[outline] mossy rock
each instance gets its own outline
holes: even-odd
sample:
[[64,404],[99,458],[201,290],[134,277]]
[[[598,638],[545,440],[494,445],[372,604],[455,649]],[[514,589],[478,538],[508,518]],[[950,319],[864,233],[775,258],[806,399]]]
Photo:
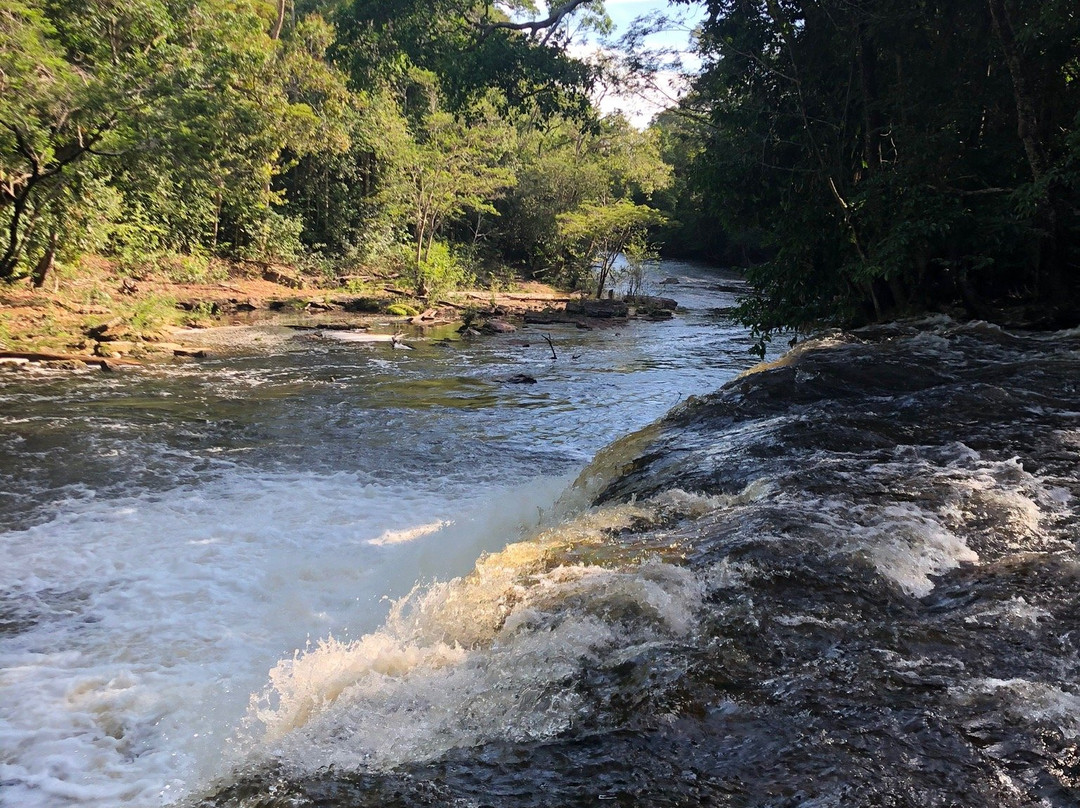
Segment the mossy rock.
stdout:
[[407,304],[398,303],[387,306],[386,313],[393,316],[405,316],[409,317],[416,316],[420,313],[417,309]]

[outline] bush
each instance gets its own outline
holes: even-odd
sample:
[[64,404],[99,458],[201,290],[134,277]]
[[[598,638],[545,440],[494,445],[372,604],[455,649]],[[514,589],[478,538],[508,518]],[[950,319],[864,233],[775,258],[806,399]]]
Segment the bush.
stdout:
[[448,246],[440,242],[435,242],[431,244],[426,257],[422,258],[414,268],[415,286],[418,296],[436,298],[443,294],[473,282],[474,277],[471,271]]

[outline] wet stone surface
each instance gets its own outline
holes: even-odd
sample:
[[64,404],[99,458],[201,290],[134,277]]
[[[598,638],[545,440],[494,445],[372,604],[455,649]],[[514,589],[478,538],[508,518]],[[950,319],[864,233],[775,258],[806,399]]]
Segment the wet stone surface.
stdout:
[[[779,366],[745,376],[609,449],[582,475],[581,486],[596,492],[594,508],[535,539],[545,547],[525,564],[507,562],[498,607],[457,664],[486,672],[456,690],[444,724],[424,723],[433,698],[419,680],[436,674],[419,666],[399,675],[393,694],[424,728],[447,734],[441,746],[382,747],[356,730],[357,722],[386,720],[385,706],[360,705],[363,673],[319,716],[200,806],[896,806],[1061,806],[1080,804],[1080,568],[1077,499],[1080,489],[1080,334],[1018,335],[981,325],[925,324],[874,329],[805,345]],[[513,682],[519,701],[492,697],[503,678]],[[427,620],[451,602],[422,603]],[[440,667],[445,686],[460,686]],[[558,660],[559,673],[539,674]]]

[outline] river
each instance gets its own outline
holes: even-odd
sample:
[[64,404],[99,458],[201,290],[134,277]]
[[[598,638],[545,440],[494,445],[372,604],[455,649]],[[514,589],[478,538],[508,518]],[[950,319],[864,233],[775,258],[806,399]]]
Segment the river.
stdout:
[[1080,794],[1080,332],[1022,333],[940,317],[819,336],[747,374],[749,338],[725,318],[730,282],[689,266],[662,265],[652,280],[682,276],[669,290],[688,307],[673,320],[585,332],[553,327],[457,343],[418,340],[413,351],[267,327],[259,350],[118,374],[6,374],[1,446],[4,586],[0,602],[0,796],[8,806],[178,805],[187,808],[542,808],[572,806],[779,808],[1076,808]]
[[[212,358],[121,372],[6,371],[0,377],[0,799],[10,806],[148,806],[184,802],[276,756],[303,733],[296,732],[369,664],[384,681],[370,697],[392,704],[394,675],[425,664],[443,670],[465,652],[461,642],[428,644],[394,635],[405,611],[438,601],[449,581],[470,571],[479,557],[553,525],[580,506],[561,494],[602,446],[655,420],[686,397],[711,391],[751,364],[748,335],[726,318],[732,280],[693,266],[668,263],[651,271],[652,291],[676,297],[685,309],[671,322],[632,322],[587,332],[567,326],[531,327],[512,335],[456,341],[414,339],[412,351],[348,341],[347,335],[263,327],[255,350],[212,351]],[[449,685],[423,716],[417,707],[409,723],[387,707],[386,727],[364,719],[382,766],[484,741],[495,712],[468,729],[451,728],[459,694]],[[558,714],[521,733],[552,737],[565,719]],[[320,769],[314,741],[294,756],[297,765]],[[464,604],[441,620],[480,621]],[[536,384],[509,383],[517,373],[533,376]],[[554,359],[542,335],[550,334],[559,358]]]

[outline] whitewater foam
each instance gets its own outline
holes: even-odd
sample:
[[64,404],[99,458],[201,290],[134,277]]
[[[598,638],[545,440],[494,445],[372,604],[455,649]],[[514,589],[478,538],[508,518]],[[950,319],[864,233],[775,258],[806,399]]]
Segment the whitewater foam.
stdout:
[[[71,800],[113,804],[154,805],[175,800],[238,763],[241,753],[230,741],[247,710],[250,694],[262,689],[266,674],[288,648],[303,646],[306,637],[374,629],[387,613],[383,595],[406,594],[420,577],[467,570],[479,552],[496,549],[534,520],[537,506],[551,501],[567,480],[545,479],[511,489],[463,491],[449,510],[443,493],[376,485],[347,473],[264,475],[229,470],[206,484],[115,498],[72,498],[52,521],[3,535],[6,579],[0,600],[11,603],[16,632],[0,638],[0,722],[2,799],[21,808],[52,806]],[[411,541],[385,542],[385,538],[409,536]]]
[[351,643],[327,638],[272,669],[268,686],[251,701],[247,750],[256,759],[265,756],[303,772],[327,767],[381,769],[429,759],[451,749],[496,740],[542,740],[562,732],[582,717],[583,703],[565,684],[588,667],[611,667],[656,643],[689,637],[697,628],[703,586],[689,570],[653,559],[621,569],[565,561],[566,553],[579,554],[584,545],[599,547],[635,521],[669,518],[674,508],[690,519],[705,513],[702,498],[677,492],[648,501],[588,510],[479,560],[470,575],[420,588],[395,603],[383,627]]

